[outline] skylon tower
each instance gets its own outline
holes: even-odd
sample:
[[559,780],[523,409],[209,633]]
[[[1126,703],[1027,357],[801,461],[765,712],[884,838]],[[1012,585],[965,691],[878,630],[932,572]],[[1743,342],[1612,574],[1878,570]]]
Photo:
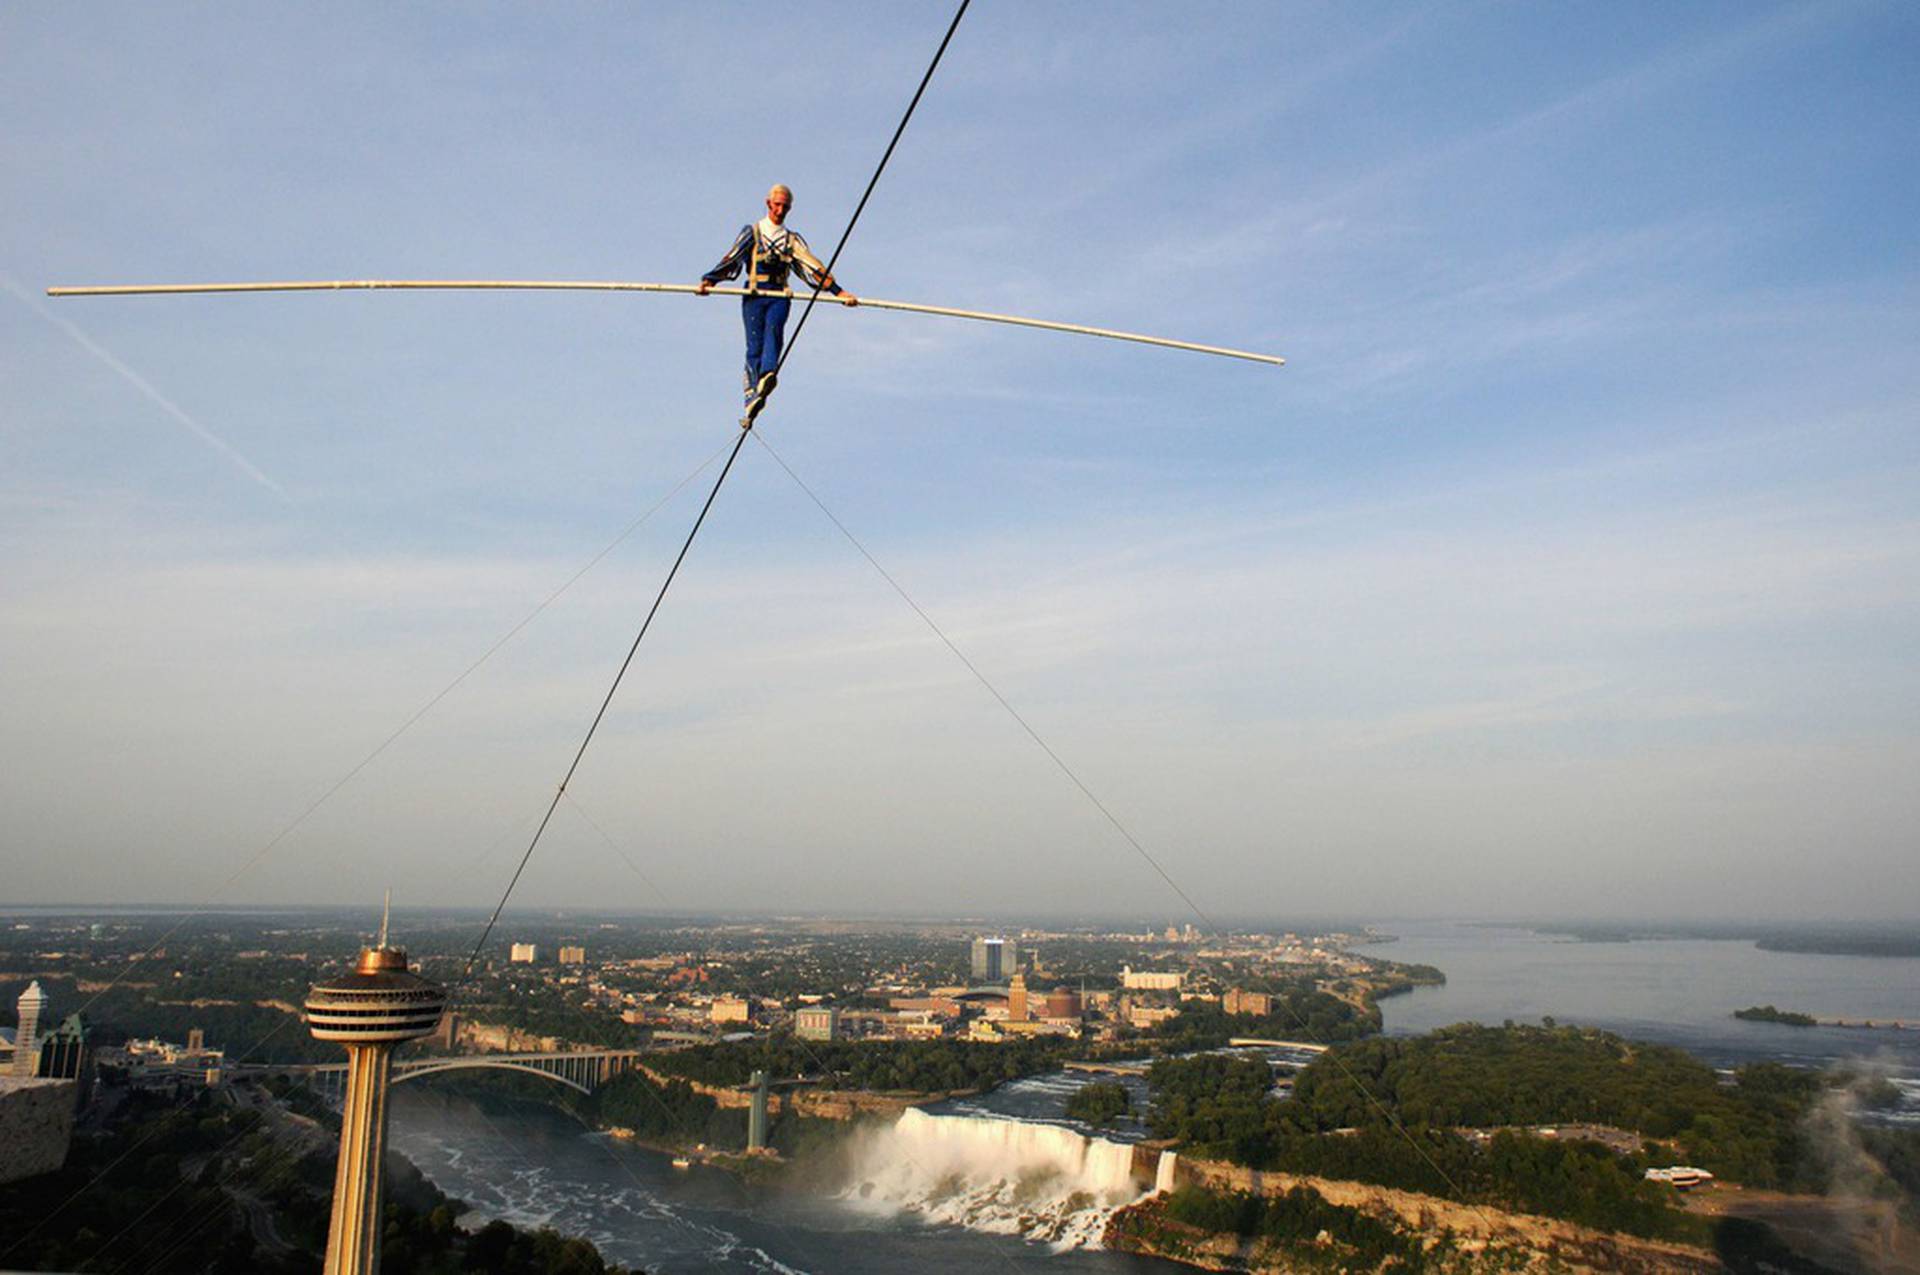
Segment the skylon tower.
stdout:
[[382,1217],[382,1182],[391,1053],[400,1044],[432,1033],[447,1004],[445,989],[411,972],[405,950],[389,944],[385,917],[377,945],[362,950],[353,972],[312,988],[305,1004],[313,1037],[343,1044],[348,1057],[341,1141],[324,1269],[325,1275],[373,1275],[378,1270]]

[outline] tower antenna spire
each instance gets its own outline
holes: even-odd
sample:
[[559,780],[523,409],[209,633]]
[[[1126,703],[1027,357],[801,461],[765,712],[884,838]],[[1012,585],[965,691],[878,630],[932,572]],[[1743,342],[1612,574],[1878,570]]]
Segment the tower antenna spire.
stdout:
[[391,903],[391,887],[386,887],[381,930],[377,946],[384,950],[388,945],[390,911]]

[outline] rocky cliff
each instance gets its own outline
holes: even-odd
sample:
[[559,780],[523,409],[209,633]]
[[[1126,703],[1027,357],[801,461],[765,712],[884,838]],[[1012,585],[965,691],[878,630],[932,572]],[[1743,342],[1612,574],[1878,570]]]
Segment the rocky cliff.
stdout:
[[[1181,1158],[1174,1173],[1177,1185],[1196,1185],[1219,1191],[1278,1196],[1296,1187],[1310,1187],[1331,1204],[1356,1209],[1437,1241],[1450,1234],[1457,1257],[1446,1268],[1460,1271],[1525,1269],[1634,1275],[1705,1275],[1725,1269],[1710,1252],[1680,1244],[1601,1232],[1564,1221],[1465,1204],[1369,1184],[1250,1169],[1226,1163]],[[1303,1269],[1299,1253],[1272,1241],[1198,1231],[1164,1216],[1164,1200],[1155,1197],[1115,1217],[1107,1238],[1111,1247],[1172,1258],[1204,1269],[1288,1272]]]

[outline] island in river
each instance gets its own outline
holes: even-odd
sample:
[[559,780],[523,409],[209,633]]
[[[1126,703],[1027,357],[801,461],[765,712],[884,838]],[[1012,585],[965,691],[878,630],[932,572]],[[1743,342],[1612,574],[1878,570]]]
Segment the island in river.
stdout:
[[1767,1022],[1796,1027],[1811,1027],[1817,1025],[1817,1020],[1808,1014],[1781,1010],[1770,1004],[1762,1006],[1756,1006],[1734,1011],[1734,1018],[1748,1021]]

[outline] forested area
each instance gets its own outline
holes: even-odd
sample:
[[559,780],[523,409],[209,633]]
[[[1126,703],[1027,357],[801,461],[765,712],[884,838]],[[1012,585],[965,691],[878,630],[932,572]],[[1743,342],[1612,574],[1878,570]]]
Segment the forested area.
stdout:
[[586,1104],[593,1123],[601,1127],[626,1128],[645,1140],[689,1145],[700,1142],[725,1147],[744,1145],[748,1118],[744,1108],[721,1109],[712,1097],[695,1091],[687,1081],[677,1079],[660,1086],[641,1073],[633,1072],[616,1077],[598,1089]]
[[[127,1095],[108,1132],[76,1136],[63,1168],[0,1187],[0,1265],[9,1269],[104,1270],[131,1264],[144,1271],[226,1275],[313,1275],[321,1269],[335,1165],[334,1142],[253,1109],[231,1107],[206,1090],[182,1100],[137,1092]],[[546,1231],[527,1233],[498,1222],[469,1238],[453,1225],[464,1206],[447,1198],[402,1160],[389,1159],[382,1269],[389,1275],[451,1275],[464,1270],[500,1271],[518,1275],[596,1275],[611,1271],[591,1244]],[[262,1243],[262,1231],[282,1243]]]
[[1073,1093],[1066,1102],[1065,1116],[1099,1126],[1112,1125],[1131,1113],[1131,1098],[1125,1086],[1114,1082],[1095,1081],[1082,1086]]
[[1802,1027],[1811,1027],[1816,1025],[1816,1020],[1813,1016],[1798,1012],[1781,1010],[1771,1004],[1760,1006],[1753,1006],[1734,1011],[1733,1017],[1741,1020],[1768,1022],[1783,1025]]
[[1382,1106],[1406,1126],[1493,1128],[1583,1122],[1616,1126],[1676,1145],[1687,1161],[1751,1186],[1817,1188],[1799,1130],[1801,1118],[1823,1087],[1818,1075],[1767,1062],[1740,1068],[1735,1085],[1722,1085],[1713,1070],[1677,1048],[1627,1041],[1611,1034],[1572,1027],[1488,1027],[1466,1024],[1411,1038],[1376,1038],[1341,1049],[1339,1060],[1321,1059],[1300,1074],[1285,1119],[1307,1133],[1378,1122]]
[[[719,1150],[737,1150],[746,1147],[749,1117],[746,1108],[721,1108],[713,1098],[695,1091],[686,1080],[674,1079],[661,1086],[638,1072],[621,1075],[600,1088],[587,1103],[583,1116],[598,1127],[623,1127],[647,1142],[677,1146],[705,1145]],[[804,1117],[781,1111],[770,1122],[767,1139],[773,1148],[790,1157],[819,1144],[833,1142],[839,1135],[841,1122]]]
[[620,1049],[636,1047],[643,1034],[604,1008],[591,1007],[578,993],[571,997],[543,988],[535,994],[501,996],[452,1007],[464,1020],[512,1029],[534,1037],[551,1037],[570,1044]]
[[[1767,1063],[1743,1068],[1731,1086],[1683,1052],[1572,1028],[1462,1026],[1415,1038],[1365,1040],[1318,1060],[1299,1074],[1289,1102],[1270,1098],[1271,1075],[1264,1061],[1218,1055],[1162,1060],[1151,1073],[1156,1098],[1149,1122],[1155,1136],[1178,1138],[1196,1153],[1261,1168],[1361,1181],[1494,1204],[1632,1234],[1701,1240],[1702,1226],[1674,1209],[1672,1191],[1641,1176],[1646,1165],[1684,1160],[1741,1183],[1812,1191],[1826,1186],[1824,1165],[1804,1145],[1804,1116],[1824,1089],[1821,1077]],[[1572,1122],[1614,1125],[1658,1139],[1643,1156],[1621,1156],[1598,1143],[1536,1137],[1511,1129]],[[1913,1172],[1920,1160],[1897,1132],[1868,1130],[1868,1147],[1894,1175]],[[1458,1129],[1499,1130],[1487,1139],[1468,1138]]]
[[1374,999],[1406,993],[1417,987],[1442,987],[1448,982],[1443,971],[1430,964],[1376,961],[1375,986]]
[[1352,1003],[1306,985],[1295,984],[1271,993],[1275,998],[1273,1013],[1228,1015],[1218,1001],[1187,1000],[1181,1004],[1179,1014],[1161,1026],[1158,1043],[1168,1053],[1218,1048],[1238,1037],[1297,1040],[1309,1043],[1331,1043],[1354,1040],[1380,1030],[1380,1012],[1370,1007],[1363,1010]]
[[1868,1126],[1860,1130],[1863,1148],[1883,1169],[1899,1192],[1899,1203],[1903,1215],[1911,1225],[1920,1226],[1920,1131],[1912,1128],[1899,1129]]

